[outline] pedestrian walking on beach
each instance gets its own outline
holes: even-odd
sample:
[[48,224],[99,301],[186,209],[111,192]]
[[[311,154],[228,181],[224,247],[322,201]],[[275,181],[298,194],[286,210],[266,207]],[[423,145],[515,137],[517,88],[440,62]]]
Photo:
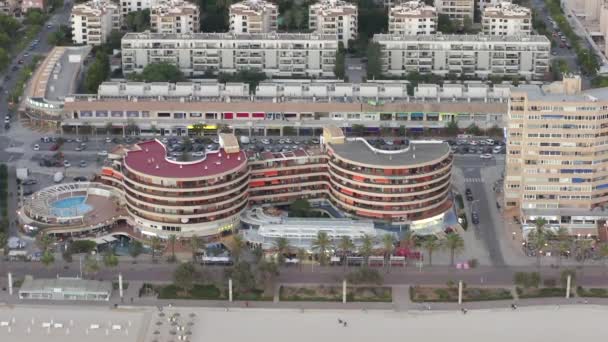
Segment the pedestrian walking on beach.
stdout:
[[342,320],[338,318],[338,322],[339,324],[343,324],[343,321]]
[[347,327],[347,323],[348,322],[344,321],[343,326],[346,327]]

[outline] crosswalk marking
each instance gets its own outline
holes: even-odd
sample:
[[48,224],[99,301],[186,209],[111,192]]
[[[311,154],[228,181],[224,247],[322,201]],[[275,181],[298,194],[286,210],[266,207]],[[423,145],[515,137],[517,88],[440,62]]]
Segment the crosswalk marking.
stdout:
[[483,183],[483,179],[481,178],[465,178],[465,183]]

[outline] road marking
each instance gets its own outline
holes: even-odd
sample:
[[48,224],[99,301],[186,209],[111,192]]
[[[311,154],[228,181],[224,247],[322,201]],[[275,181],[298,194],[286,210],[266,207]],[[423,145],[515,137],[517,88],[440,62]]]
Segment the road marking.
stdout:
[[483,179],[481,178],[465,178],[465,183],[483,183]]

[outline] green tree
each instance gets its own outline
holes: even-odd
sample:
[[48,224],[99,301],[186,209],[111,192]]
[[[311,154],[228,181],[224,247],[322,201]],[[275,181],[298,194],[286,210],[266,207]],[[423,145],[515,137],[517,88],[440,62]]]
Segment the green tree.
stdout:
[[257,245],[253,248],[252,253],[253,254],[255,263],[259,263],[262,259],[264,257],[264,253],[263,248],[259,245]]
[[580,262],[581,266],[582,267],[583,267],[585,262],[590,256],[590,251],[592,250],[593,246],[593,241],[589,239],[580,239],[575,241],[575,245],[576,259]]
[[248,83],[250,92],[253,93],[261,81],[263,81],[268,78],[263,71],[253,69],[251,70],[241,70],[234,74],[228,73],[219,73],[218,77],[218,82],[222,83],[235,82]]
[[48,39],[49,43],[56,46],[60,46],[71,45],[73,37],[72,36],[72,32],[70,27],[62,24],[58,29],[50,34]]
[[181,82],[187,79],[177,65],[162,62],[160,63],[151,63],[146,66],[143,70],[141,74],[136,73],[132,73],[127,76],[129,80],[144,82],[168,82],[172,83]]
[[455,255],[460,253],[464,251],[464,247],[465,247],[463,238],[458,234],[454,232],[447,235],[445,242],[446,249],[447,248],[450,252],[450,265],[454,265],[454,261]]
[[124,33],[118,30],[112,30],[109,35],[107,39],[107,41],[105,45],[108,50],[107,52],[110,54],[115,50],[120,50],[121,48],[121,42],[122,38],[124,35]]
[[605,271],[604,274],[606,274],[606,270],[608,270],[608,243],[605,242],[600,245],[598,250],[599,254],[603,261]]
[[370,235],[366,234],[362,237],[361,242],[361,246],[359,249],[359,253],[364,259],[363,266],[366,267],[369,265],[369,258],[373,253],[373,239]]
[[86,90],[90,93],[97,93],[99,85],[109,77],[110,67],[109,58],[107,54],[103,53],[103,51],[98,51],[95,58],[94,62],[90,65],[85,77],[84,83]]
[[432,259],[433,253],[441,248],[441,244],[439,240],[434,236],[431,236],[426,239],[423,243],[423,247],[426,251],[428,256],[429,266],[432,266]]
[[275,278],[279,275],[279,270],[278,265],[274,261],[270,261],[262,260],[257,267],[257,271],[259,278],[259,282],[262,288],[267,292],[272,292]]
[[43,253],[50,250],[50,247],[55,243],[55,239],[51,236],[47,234],[42,234],[38,242],[41,249]]
[[279,237],[274,240],[274,247],[277,253],[277,262],[279,266],[280,266],[284,265],[285,261],[285,254],[289,253],[290,247],[288,239],[284,237]]
[[111,248],[107,248],[109,249],[104,253],[103,260],[105,266],[108,267],[115,267],[117,266],[119,262],[118,258],[114,252],[115,251]]
[[390,259],[395,248],[395,239],[393,235],[391,234],[384,234],[382,238],[382,241],[385,258],[387,272],[388,272],[391,260]]
[[305,217],[309,216],[310,210],[310,203],[305,199],[300,199],[293,201],[290,205],[289,210],[290,216],[295,217]]
[[6,247],[8,240],[7,234],[3,231],[0,231],[0,249],[4,249]]
[[232,267],[225,270],[225,279],[232,279],[234,292],[237,294],[235,295],[243,294],[249,292],[254,289],[256,284],[255,280],[255,276],[251,269],[250,263],[245,262],[238,262]]
[[133,263],[136,263],[136,260],[139,255],[143,252],[143,245],[140,241],[136,240],[133,240],[130,245],[129,248],[129,253],[130,255],[133,259]]
[[354,244],[352,240],[349,236],[343,235],[338,242],[337,248],[341,255],[342,260],[344,268],[345,272],[349,261],[347,259],[349,253],[355,248]]
[[246,244],[242,236],[240,235],[234,235],[233,238],[233,242],[232,246],[231,253],[235,260],[235,263],[238,263],[239,261]]
[[184,292],[189,293],[192,289],[194,285],[194,281],[197,273],[194,264],[190,262],[186,262],[188,263],[183,263],[178,266],[175,270],[173,274],[173,280],[176,286],[177,286],[184,290]]
[[368,60],[367,63],[367,79],[378,79],[382,78],[382,66],[381,62],[382,50],[380,44],[375,42],[371,42],[368,46],[366,50],[366,55]]
[[7,52],[4,48],[0,48],[0,70],[5,68],[9,63],[9,57]]
[[124,24],[129,32],[142,32],[150,29],[150,9],[144,9],[128,13],[125,19]]
[[316,238],[312,242],[312,249],[316,251],[318,255],[319,261],[323,266],[327,264],[327,254],[331,245],[331,241],[329,237],[326,232],[318,231]]
[[442,33],[445,34],[451,34],[456,33],[456,26],[447,14],[440,14],[438,17],[437,30]]
[[201,239],[196,235],[193,235],[190,239],[190,247],[192,251],[192,263],[196,263],[198,253],[201,247],[202,243]]
[[99,270],[100,269],[99,264],[95,258],[91,257],[89,256],[91,255],[86,255],[85,258],[84,267],[84,271],[87,276],[94,277],[94,276]]
[[351,127],[351,131],[354,136],[360,137],[366,134],[366,128],[364,125],[356,124],[352,124]]
[[450,120],[446,126],[446,127],[445,131],[448,136],[454,136],[458,135],[459,131],[458,123],[454,120]]
[[304,249],[302,248],[298,248],[296,254],[298,261],[300,272],[302,271],[304,262],[305,260],[308,256],[308,252]]
[[161,248],[161,241],[157,236],[153,236],[150,241],[151,245],[152,258],[155,263],[156,261],[156,254]]
[[345,53],[344,46],[342,42],[339,42],[339,46],[337,51],[336,52],[336,56],[334,68],[334,74],[336,78],[340,79],[344,79],[345,75]]
[[536,256],[536,260],[537,268],[540,269],[541,263],[542,250],[544,249],[547,242],[548,232],[545,230],[546,220],[542,218],[537,218],[535,222],[535,230],[529,233],[528,238],[528,242],[531,243],[535,250]]
[[25,17],[24,22],[27,25],[35,25],[40,26],[44,24],[46,20],[46,15],[39,9],[29,9],[26,13]]
[[43,252],[41,259],[40,259],[44,266],[48,266],[54,263],[55,259],[54,254],[50,251],[48,250]]
[[482,131],[481,130],[477,125],[473,123],[474,124],[469,125],[465,130],[466,133],[475,136],[480,136],[482,135]]
[[175,245],[177,238],[175,234],[171,234],[168,238],[168,242],[170,246],[171,251],[171,255],[169,259],[170,262],[174,262],[176,261],[175,252]]

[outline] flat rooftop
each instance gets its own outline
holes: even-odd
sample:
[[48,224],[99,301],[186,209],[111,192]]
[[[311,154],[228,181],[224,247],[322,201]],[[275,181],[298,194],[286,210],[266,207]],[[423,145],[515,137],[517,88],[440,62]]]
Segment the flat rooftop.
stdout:
[[393,153],[397,151],[388,151],[390,154],[378,152],[370,148],[370,146],[359,140],[356,141],[348,140],[343,144],[331,144],[330,146],[337,155],[345,159],[361,164],[373,166],[383,166],[406,167],[410,165],[423,164],[436,160],[450,153],[450,148],[448,144],[444,142],[421,142],[411,141],[409,149],[403,152]]
[[112,293],[112,286],[111,282],[107,282],[92,280],[69,278],[36,279],[32,279],[31,277],[26,277],[22,285],[19,290],[22,291],[52,291],[55,289],[63,289],[63,291],[90,292],[103,292]]
[[283,40],[288,41],[292,40],[301,41],[336,41],[335,35],[307,33],[279,33],[275,32],[269,33],[221,33],[211,33],[207,32],[201,33],[160,33],[143,32],[139,33],[126,33],[122,39],[123,42],[129,40],[153,40],[157,41],[170,40],[219,40],[217,41],[230,40],[254,41],[267,40],[271,41],[278,40]]
[[208,152],[204,159],[187,162],[172,161],[167,159],[165,146],[159,140],[152,140],[135,145],[136,149],[128,152],[124,159],[126,165],[130,168],[136,171],[150,176],[176,178],[197,178],[217,175],[240,168],[244,164],[248,162],[245,153],[241,151],[237,153],[227,153],[222,149],[215,152]]
[[408,41],[431,42],[439,42],[443,41],[452,43],[481,42],[503,42],[516,43],[520,44],[533,42],[550,44],[550,42],[546,36],[542,35],[519,35],[499,36],[463,34],[464,35],[454,34],[443,34],[421,35],[410,35],[388,34],[376,34],[372,37],[374,41]]

